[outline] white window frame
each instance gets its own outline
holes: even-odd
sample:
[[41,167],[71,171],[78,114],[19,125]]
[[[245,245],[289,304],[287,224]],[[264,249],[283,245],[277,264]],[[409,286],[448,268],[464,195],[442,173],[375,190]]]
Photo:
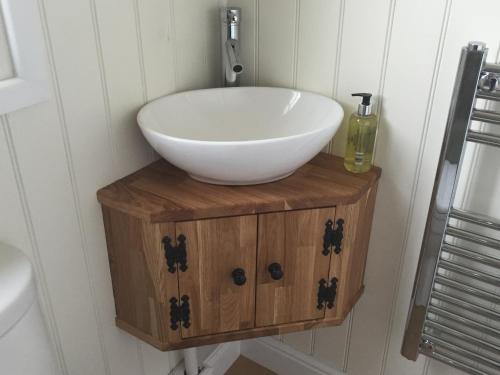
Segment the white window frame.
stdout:
[[0,81],[0,115],[47,100],[49,96],[47,70],[47,62],[44,47],[43,34],[37,0],[0,0],[0,5],[3,15],[13,64],[14,76]]

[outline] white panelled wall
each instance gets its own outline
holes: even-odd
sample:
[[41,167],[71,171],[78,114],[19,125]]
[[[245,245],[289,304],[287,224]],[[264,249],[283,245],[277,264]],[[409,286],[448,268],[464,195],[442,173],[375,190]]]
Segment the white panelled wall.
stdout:
[[0,81],[8,78],[12,77],[13,73],[13,66],[9,47],[7,37],[4,19],[0,8]]
[[[220,66],[218,9],[226,0],[39,0],[52,86],[51,101],[0,117],[0,239],[26,250],[36,266],[42,302],[63,375],[166,375],[179,361],[179,353],[161,353],[114,327],[114,308],[101,213],[95,195],[97,189],[151,162],[156,157],[137,130],[135,115],[143,103],[171,92],[219,85]],[[287,335],[281,340],[334,368],[343,369],[351,375],[443,375],[459,373],[436,362],[420,358],[416,363],[405,360],[399,353],[415,270],[460,50],[470,39],[483,40],[490,46],[490,61],[497,56],[500,38],[500,1],[494,0],[235,0],[228,3],[243,7],[242,50],[245,68],[243,84],[294,87],[331,96],[342,103],[348,115],[358,104],[349,94],[359,91],[374,92],[381,119],[375,162],[384,169],[378,196],[365,281],[366,292],[343,326]],[[343,154],[346,133],[344,125],[328,149],[337,154]]]

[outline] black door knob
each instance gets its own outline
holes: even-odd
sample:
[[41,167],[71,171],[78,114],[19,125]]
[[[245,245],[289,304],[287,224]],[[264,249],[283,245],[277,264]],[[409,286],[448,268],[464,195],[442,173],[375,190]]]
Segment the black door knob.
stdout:
[[247,279],[246,280],[245,271],[241,268],[237,268],[232,271],[232,276],[233,280],[236,285],[241,286],[245,284]]
[[278,263],[271,263],[273,264],[269,265],[268,270],[270,272],[272,280],[279,280],[283,277],[284,273],[283,274],[282,266]]

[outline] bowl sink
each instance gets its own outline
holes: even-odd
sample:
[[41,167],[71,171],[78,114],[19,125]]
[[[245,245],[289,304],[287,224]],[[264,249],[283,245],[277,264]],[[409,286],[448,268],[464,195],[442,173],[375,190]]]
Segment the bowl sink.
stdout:
[[339,127],[343,117],[343,111],[340,105],[332,99],[316,94],[281,88],[246,87],[188,91],[163,97],[143,106],[138,115],[138,122],[143,134],[152,147],[164,158],[174,165],[184,170],[194,179],[213,184],[242,185],[266,183],[286,177],[313,158],[331,139]]

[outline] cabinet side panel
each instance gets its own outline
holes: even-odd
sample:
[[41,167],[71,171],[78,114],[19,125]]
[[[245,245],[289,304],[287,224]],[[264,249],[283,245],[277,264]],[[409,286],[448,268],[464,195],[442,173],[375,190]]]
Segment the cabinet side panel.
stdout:
[[147,270],[141,250],[141,221],[114,210],[104,208],[107,241],[115,302],[117,318],[151,335],[155,329],[150,320],[150,314],[145,313],[149,308],[149,295],[148,290],[152,283],[147,277]]
[[363,282],[369,242],[377,186],[375,185],[356,203],[351,205],[338,207],[338,212],[342,212],[345,217],[345,224],[343,244],[343,249],[341,254],[342,260],[338,262],[336,255],[332,256],[332,263],[331,270],[341,276],[336,276],[339,280],[339,286],[336,306],[334,310],[327,311],[326,316],[329,317],[344,318],[349,312],[353,304],[363,290]]
[[152,343],[156,344],[165,341],[164,333],[165,309],[161,304],[159,300],[158,273],[152,266],[152,258],[158,259],[158,254],[152,255],[157,251],[162,249],[150,246],[150,239],[145,237],[148,233],[144,229],[148,225],[141,220],[115,210],[103,206],[103,213],[105,226],[116,311],[117,320],[141,333],[141,338],[150,337]]
[[[372,225],[378,184],[376,184],[368,191],[363,199],[364,203],[357,227],[358,228],[356,236],[356,251],[353,258],[350,285],[357,285],[359,290],[364,284],[364,277]],[[355,291],[350,295],[351,299],[355,297]]]

